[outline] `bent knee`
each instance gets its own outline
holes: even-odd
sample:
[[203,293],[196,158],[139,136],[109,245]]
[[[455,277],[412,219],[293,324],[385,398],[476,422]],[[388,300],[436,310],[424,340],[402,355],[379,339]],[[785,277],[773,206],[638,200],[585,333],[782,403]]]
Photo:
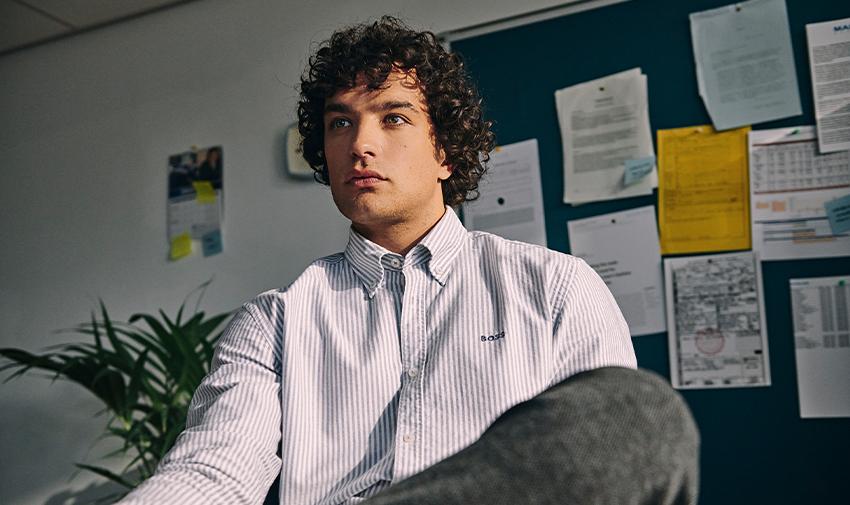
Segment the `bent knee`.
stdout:
[[597,418],[608,418],[639,431],[646,437],[674,438],[685,447],[697,447],[699,443],[698,429],[689,408],[680,394],[674,390],[667,380],[651,371],[618,367],[604,367],[583,372],[569,378],[548,390],[544,395],[548,395],[563,408],[590,408],[600,414]]

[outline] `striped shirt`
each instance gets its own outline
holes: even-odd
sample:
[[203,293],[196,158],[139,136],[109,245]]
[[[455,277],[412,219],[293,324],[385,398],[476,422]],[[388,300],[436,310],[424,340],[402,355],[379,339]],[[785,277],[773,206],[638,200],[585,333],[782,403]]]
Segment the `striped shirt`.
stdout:
[[263,293],[239,310],[219,341],[212,369],[193,397],[185,430],[152,477],[126,498],[123,504],[261,503],[275,477],[280,476],[280,504],[355,504],[472,444],[503,412],[579,371],[605,366],[636,367],[628,327],[605,284],[583,260],[538,246],[507,240],[487,233],[467,231],[450,208],[428,234],[405,256],[395,254],[351,231],[346,251],[314,261],[288,288]]

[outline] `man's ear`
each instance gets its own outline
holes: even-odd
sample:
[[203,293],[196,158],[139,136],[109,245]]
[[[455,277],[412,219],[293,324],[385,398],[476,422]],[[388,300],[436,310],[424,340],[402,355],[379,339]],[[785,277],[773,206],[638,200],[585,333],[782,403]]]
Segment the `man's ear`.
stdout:
[[442,181],[446,180],[451,177],[453,171],[453,167],[449,164],[443,163],[441,166],[441,170],[437,178]]
[[444,148],[438,146],[436,153],[436,158],[441,166],[441,170],[438,178],[441,180],[446,180],[452,175],[453,171],[453,166],[448,162],[446,152]]

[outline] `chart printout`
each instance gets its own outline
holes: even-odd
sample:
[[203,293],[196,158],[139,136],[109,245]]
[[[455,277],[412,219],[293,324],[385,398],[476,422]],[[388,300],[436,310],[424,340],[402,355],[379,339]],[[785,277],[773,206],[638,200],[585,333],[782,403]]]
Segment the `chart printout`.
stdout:
[[826,417],[850,417],[850,276],[790,279],[790,285],[793,320],[800,414],[801,418]]
[[850,193],[850,152],[844,151],[819,155],[815,128],[808,126],[753,131],[749,132],[751,226],[753,247],[762,261],[850,256],[850,234],[832,232],[824,204]]
[[667,321],[672,384],[677,389],[695,389],[766,386],[771,383],[761,283],[760,264],[752,252],[711,255],[665,259],[665,294],[667,305]]

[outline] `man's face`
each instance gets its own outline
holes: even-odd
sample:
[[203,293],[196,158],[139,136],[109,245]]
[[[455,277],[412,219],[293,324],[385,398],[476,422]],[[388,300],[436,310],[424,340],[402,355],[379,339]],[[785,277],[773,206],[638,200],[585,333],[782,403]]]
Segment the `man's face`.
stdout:
[[442,215],[444,207],[440,181],[450,177],[450,169],[443,165],[442,155],[435,148],[432,126],[426,103],[413,73],[393,71],[382,89],[370,90],[360,84],[351,89],[341,90],[327,100],[324,115],[324,151],[333,199],[342,214],[362,228],[371,229],[402,223],[414,223],[426,216],[437,218]]

